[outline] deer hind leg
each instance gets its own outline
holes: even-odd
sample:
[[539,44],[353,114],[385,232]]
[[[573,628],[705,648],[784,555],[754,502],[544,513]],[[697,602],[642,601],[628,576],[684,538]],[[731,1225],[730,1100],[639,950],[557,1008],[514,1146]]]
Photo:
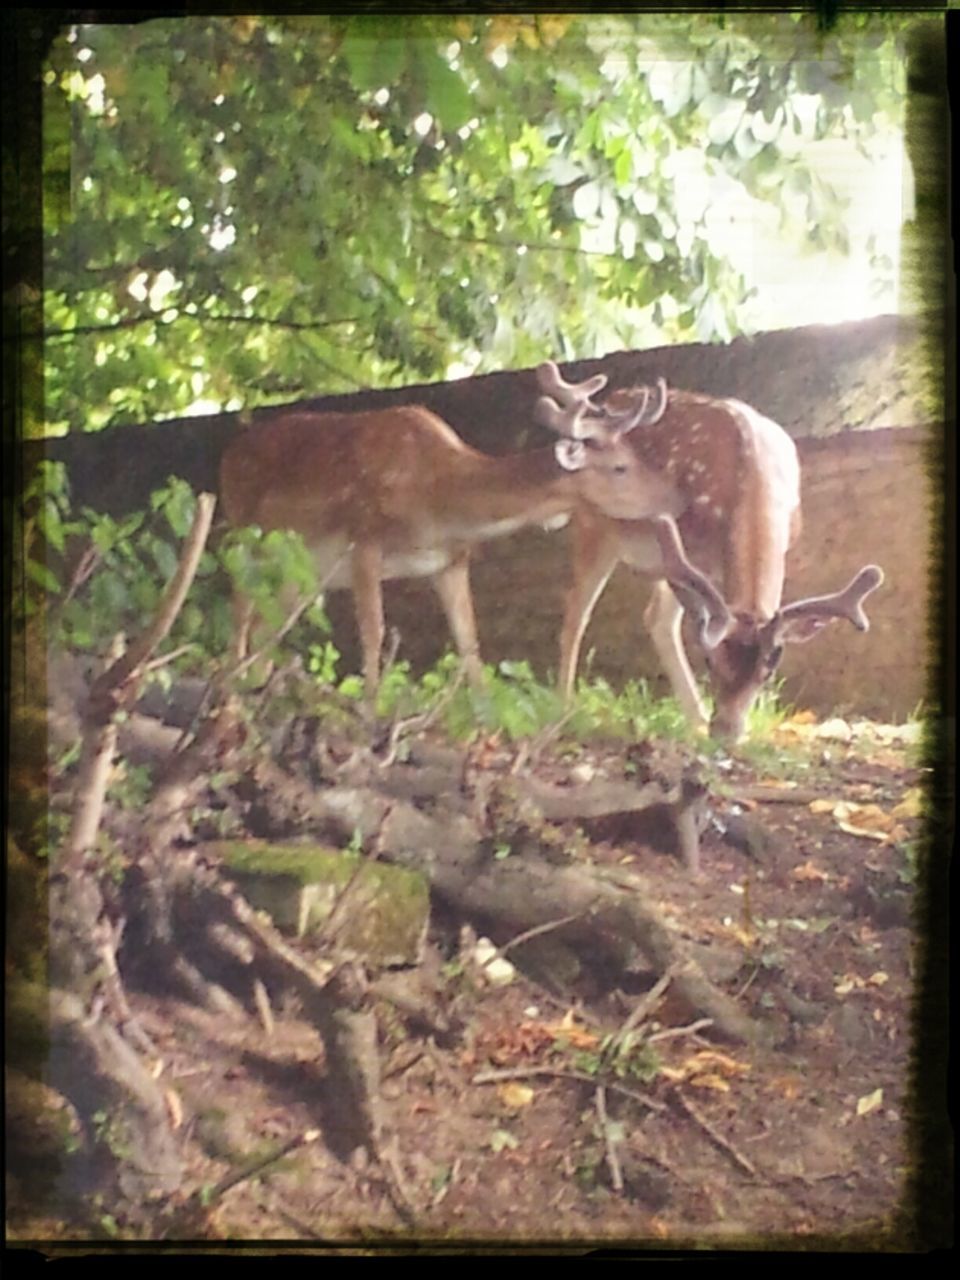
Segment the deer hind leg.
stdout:
[[701,697],[684,648],[681,631],[683,608],[667,581],[661,580],[656,583],[644,613],[644,621],[663,669],[668,677],[672,689],[685,715],[696,729],[706,729],[709,721],[708,713]]
[[463,553],[444,569],[434,575],[432,581],[445,613],[452,636],[463,663],[467,678],[475,688],[482,687],[483,681],[476,622],[469,579],[469,559],[467,553]]
[[558,684],[562,696],[568,700],[572,697],[582,640],[594,608],[619,558],[616,548],[575,527],[573,551],[573,580],[567,595],[560,640],[560,652]]
[[380,677],[380,660],[384,637],[384,621],[382,591],[382,578],[383,560],[381,547],[367,544],[355,546],[351,559],[351,579],[355,611],[362,648],[365,697],[371,706],[375,703]]

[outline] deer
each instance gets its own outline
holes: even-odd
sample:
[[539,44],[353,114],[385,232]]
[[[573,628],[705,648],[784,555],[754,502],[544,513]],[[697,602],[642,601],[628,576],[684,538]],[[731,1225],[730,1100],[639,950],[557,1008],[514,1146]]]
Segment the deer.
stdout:
[[[884,582],[880,567],[865,565],[842,591],[782,605],[786,557],[801,531],[800,471],[795,444],[781,427],[744,402],[670,388],[665,411],[630,435],[629,444],[643,465],[660,472],[680,495],[680,505],[645,518],[624,519],[581,505],[572,517],[572,580],[567,595],[560,639],[559,686],[566,699],[572,695],[583,636],[593,610],[614,568],[622,562],[655,582],[642,619],[685,718],[715,738],[736,741],[743,736],[747,714],[764,684],[777,669],[785,642],[806,642],[833,619],[846,618],[860,632],[870,629],[862,600]],[[704,656],[715,709],[710,719],[684,648],[680,627],[686,610],[694,618],[697,643]],[[632,403],[649,403],[648,387],[614,390],[598,413],[625,414]],[[719,592],[701,566],[723,583]],[[566,404],[561,386],[557,412]]]
[[[621,412],[609,407],[597,411],[592,399],[608,382],[599,373],[579,383],[565,382],[553,361],[546,361],[535,373],[542,395],[535,405],[534,418],[560,436],[550,447],[493,457],[471,448],[436,413],[417,405],[353,412],[282,411],[236,436],[225,449],[220,466],[220,497],[229,525],[298,532],[313,556],[319,577],[329,589],[350,588],[361,643],[365,698],[369,707],[376,700],[384,635],[383,580],[426,577],[436,590],[468,680],[482,688],[483,678],[469,577],[469,556],[474,545],[534,524],[557,528],[577,507],[623,521],[680,509],[677,488],[663,474],[648,467],[627,440],[641,426],[654,424],[666,407],[666,383],[633,397]],[[236,658],[246,657],[255,613],[251,601],[235,598]]]

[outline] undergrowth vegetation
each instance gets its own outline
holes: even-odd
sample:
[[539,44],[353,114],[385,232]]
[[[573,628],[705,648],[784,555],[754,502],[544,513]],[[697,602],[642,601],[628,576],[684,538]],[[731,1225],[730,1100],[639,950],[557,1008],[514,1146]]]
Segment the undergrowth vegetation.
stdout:
[[[173,479],[152,497],[150,510],[118,519],[87,509],[72,510],[63,466],[46,463],[23,496],[15,542],[21,561],[25,623],[41,618],[50,648],[82,654],[96,665],[119,634],[135,632],[154,609],[176,564],[180,541],[192,520],[197,499],[184,481]],[[312,713],[342,719],[344,708],[362,702],[362,677],[347,671],[331,636],[312,559],[299,535],[250,529],[223,531],[203,555],[193,592],[170,635],[167,659],[150,677],[168,686],[180,675],[209,679],[230,670],[233,629],[230,596],[235,590],[251,598],[262,622],[253,642],[265,660],[242,681],[248,689],[263,685],[263,668],[284,670],[302,663],[318,696]],[[543,679],[524,658],[486,666],[482,691],[465,684],[457,655],[448,652],[428,671],[415,675],[408,660],[387,660],[375,711],[384,720],[421,717],[453,739],[463,741],[479,734],[498,734],[511,743],[543,734],[563,746],[597,740],[632,742],[654,737],[686,744],[708,759],[722,757],[726,749],[691,728],[674,699],[656,697],[645,679],[630,680],[618,691],[603,676],[583,676],[569,705],[558,694],[550,671]],[[793,710],[782,702],[778,684],[762,692],[749,713],[747,735],[736,751],[746,762],[775,776],[797,775],[812,766],[811,744],[784,742],[776,731]]]

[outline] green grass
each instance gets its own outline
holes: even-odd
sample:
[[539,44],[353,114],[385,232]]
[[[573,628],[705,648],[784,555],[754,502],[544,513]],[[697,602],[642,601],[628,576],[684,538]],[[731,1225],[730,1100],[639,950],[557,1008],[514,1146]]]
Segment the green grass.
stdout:
[[[627,742],[652,737],[688,743],[708,752],[722,750],[693,730],[674,699],[655,697],[644,679],[630,681],[617,693],[603,677],[580,679],[572,703],[566,704],[553,683],[540,682],[527,661],[505,661],[485,668],[485,688],[473,691],[463,680],[453,689],[460,666],[457,656],[449,652],[417,680],[406,661],[395,663],[383,674],[377,700],[377,715],[386,718],[414,716],[434,712],[437,725],[454,739],[464,740],[478,733],[499,733],[512,742],[555,729],[558,741],[614,740]],[[318,680],[336,688],[341,696],[360,701],[363,695],[362,679],[355,674],[336,681],[336,654],[328,642],[313,649],[310,666]],[[763,696],[753,714],[751,732],[764,733],[785,714],[772,696]]]

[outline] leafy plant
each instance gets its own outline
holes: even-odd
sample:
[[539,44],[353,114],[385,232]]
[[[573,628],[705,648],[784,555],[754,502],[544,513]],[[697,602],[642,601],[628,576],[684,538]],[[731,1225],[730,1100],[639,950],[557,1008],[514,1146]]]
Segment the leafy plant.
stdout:
[[[150,511],[135,512],[121,519],[88,509],[73,513],[63,465],[43,463],[25,490],[18,512],[18,547],[23,567],[24,615],[27,620],[43,615],[51,629],[50,638],[69,651],[103,654],[117,633],[135,633],[155,612],[165,588],[176,571],[182,542],[192,523],[196,499],[191,487],[177,477],[151,496]],[[315,598],[319,587],[314,560],[297,534],[246,528],[228,532],[216,548],[207,548],[201,559],[194,589],[177,618],[170,640],[171,649],[183,649],[187,663],[221,662],[230,650],[235,627],[229,600],[231,588],[250,598],[260,621],[252,636],[253,644],[263,644],[286,623],[295,602]],[[324,681],[332,678],[339,655],[330,642],[311,648],[311,659]],[[304,627],[330,629],[321,605],[310,605],[288,644],[300,649]],[[170,672],[162,667],[150,678],[169,682]],[[267,656],[276,656],[274,645]]]
[[199,401],[230,410],[338,389],[440,377],[457,361],[479,370],[692,339],[726,339],[738,330],[747,288],[739,269],[714,242],[707,210],[691,199],[701,177],[718,178],[780,211],[784,243],[845,247],[840,199],[809,167],[802,145],[831,136],[869,142],[878,119],[896,119],[904,94],[903,15],[846,15],[829,36],[818,33],[813,14],[644,15],[454,15],[206,16],[68,27],[52,48],[44,80],[46,430],[78,431],[184,413]]

